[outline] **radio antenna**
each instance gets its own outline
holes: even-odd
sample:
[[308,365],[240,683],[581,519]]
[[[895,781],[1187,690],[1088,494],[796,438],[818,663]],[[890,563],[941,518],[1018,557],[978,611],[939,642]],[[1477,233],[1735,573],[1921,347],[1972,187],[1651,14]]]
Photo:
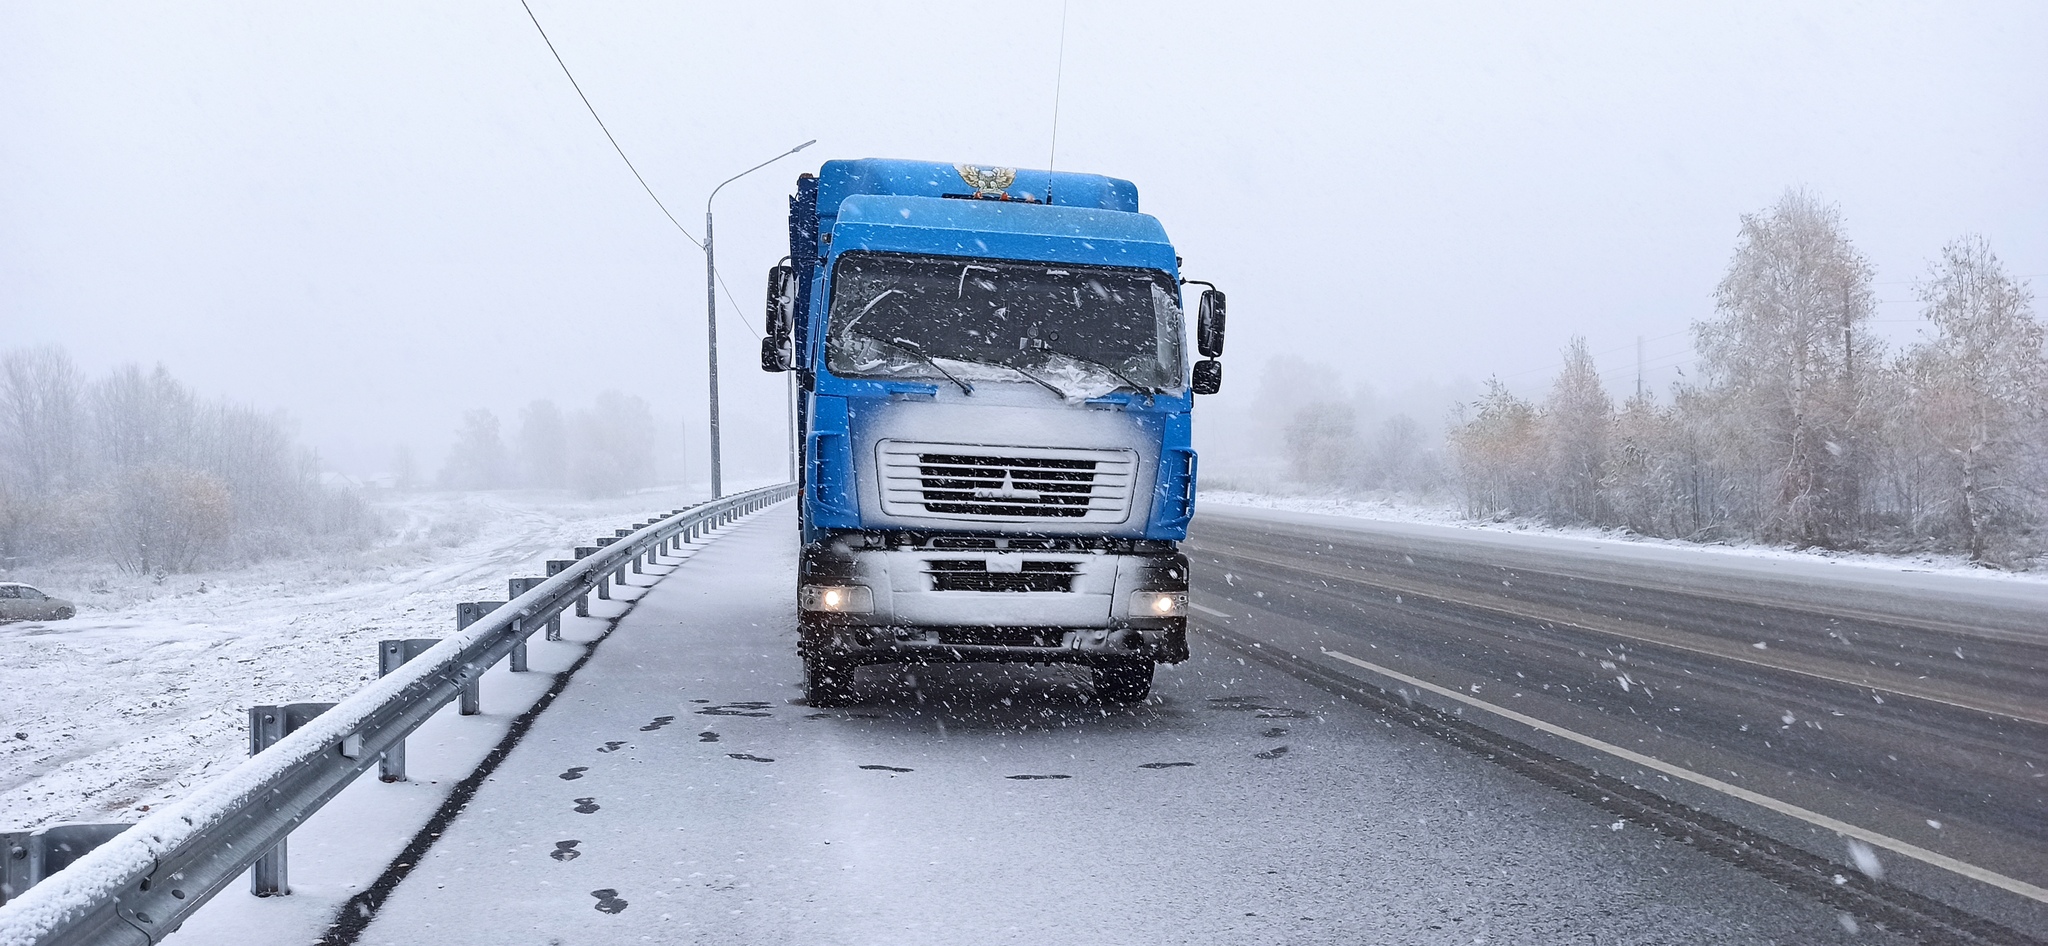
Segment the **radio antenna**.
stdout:
[[1064,49],[1067,23],[1068,5],[1067,0],[1063,0],[1058,57],[1056,69],[1055,96],[1051,138],[1048,161],[1048,177],[1045,203],[1050,205],[1052,201],[1052,180],[1051,173],[1056,166],[1057,138],[1061,93],[1063,81]]

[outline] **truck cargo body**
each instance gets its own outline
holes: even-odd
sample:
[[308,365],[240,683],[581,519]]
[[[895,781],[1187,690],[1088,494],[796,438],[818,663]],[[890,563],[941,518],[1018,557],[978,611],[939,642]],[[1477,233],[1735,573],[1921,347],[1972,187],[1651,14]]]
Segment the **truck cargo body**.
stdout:
[[1187,566],[1177,547],[1193,514],[1196,460],[1190,441],[1192,398],[1177,257],[1158,221],[1138,212],[1134,185],[1100,176],[871,159],[827,162],[791,199],[789,264],[772,273],[764,367],[797,370],[801,551],[798,599],[809,696],[821,704],[845,699],[855,666],[936,660],[1071,663],[1092,667],[1104,698],[1143,698],[1154,663],[1186,659]]

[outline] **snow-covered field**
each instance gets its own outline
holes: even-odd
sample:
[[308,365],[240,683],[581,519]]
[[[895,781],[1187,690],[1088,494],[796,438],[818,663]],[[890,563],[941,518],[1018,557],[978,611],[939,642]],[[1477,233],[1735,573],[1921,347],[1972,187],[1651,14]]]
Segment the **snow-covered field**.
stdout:
[[1933,553],[1906,555],[1795,549],[1751,543],[1708,544],[1645,536],[1614,529],[1556,527],[1522,520],[1471,520],[1450,500],[1435,503],[1394,498],[1358,498],[1323,495],[1281,495],[1235,490],[1202,490],[1199,502],[1330,515],[1390,522],[1429,524],[1494,532],[1518,533],[1601,542],[1624,542],[1717,555],[1854,566],[1900,572],[1943,573],[2036,584],[2048,584],[2048,569],[2017,573],[1973,566],[1962,555]]
[[441,636],[452,630],[457,601],[503,599],[508,577],[545,574],[543,563],[616,528],[702,499],[701,491],[676,488],[590,502],[552,493],[414,494],[380,502],[380,507],[399,525],[389,543],[366,551],[152,580],[82,563],[5,575],[79,602],[79,617],[65,622],[0,624],[0,829],[21,830],[65,821],[131,821],[246,757],[246,708],[252,705],[342,699],[374,676],[376,640]]

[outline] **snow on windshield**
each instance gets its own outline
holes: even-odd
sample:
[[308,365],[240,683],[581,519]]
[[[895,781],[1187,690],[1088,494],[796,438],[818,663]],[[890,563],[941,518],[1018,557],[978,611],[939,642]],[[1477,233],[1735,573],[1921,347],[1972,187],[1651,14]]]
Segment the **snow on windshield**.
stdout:
[[1182,388],[1181,311],[1165,273],[1132,269],[849,252],[838,261],[834,269],[827,367],[843,377],[918,377],[1038,383],[1071,399],[1099,396],[1123,387],[1157,392]]

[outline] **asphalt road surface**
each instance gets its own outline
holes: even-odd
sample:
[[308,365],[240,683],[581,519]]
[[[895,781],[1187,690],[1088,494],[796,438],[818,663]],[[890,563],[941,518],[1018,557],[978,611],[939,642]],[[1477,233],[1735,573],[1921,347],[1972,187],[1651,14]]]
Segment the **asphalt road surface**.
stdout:
[[[1776,562],[1566,541],[1208,507],[1189,544],[1201,617],[1213,627],[1380,688],[1460,712],[1466,721],[1552,750],[1852,866],[1861,855],[1838,830],[1816,830],[1814,814],[1869,832],[1863,847],[1893,882],[2036,935],[2048,925],[2039,900],[2048,878],[2048,602],[2042,588]],[[1669,766],[1663,771],[1593,748],[1588,741],[1625,749]],[[1487,707],[1520,714],[1583,740],[1561,740]],[[1689,772],[1724,788],[1684,781]]]
[[[1213,633],[1197,638],[1195,660],[1161,672],[1152,702],[1110,709],[1091,701],[1084,675],[1061,669],[958,667],[863,670],[857,706],[820,711],[801,704],[792,597],[794,514],[785,506],[737,529],[650,590],[387,899],[360,943],[1231,943],[1802,943],[1907,941],[1835,906],[1566,792],[1259,658],[1318,613],[1289,580],[1207,560],[1199,576],[1202,599],[1231,616],[1218,634],[1273,633],[1248,656]],[[1205,554],[1221,552],[1221,530],[1204,529]],[[1381,658],[1391,654],[1345,637],[1346,645]],[[1660,702],[1676,686],[1653,675]]]

